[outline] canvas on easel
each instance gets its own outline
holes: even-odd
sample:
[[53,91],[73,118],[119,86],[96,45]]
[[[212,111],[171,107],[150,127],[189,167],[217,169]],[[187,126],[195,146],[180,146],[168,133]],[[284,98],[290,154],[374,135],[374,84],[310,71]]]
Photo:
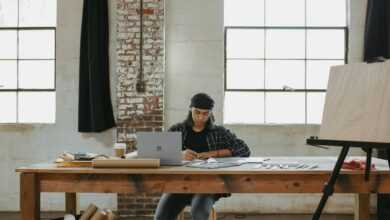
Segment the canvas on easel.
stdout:
[[362,63],[350,64],[332,67],[330,71],[327,91],[319,138],[323,139],[372,142],[379,142],[390,143],[390,61],[370,64]]

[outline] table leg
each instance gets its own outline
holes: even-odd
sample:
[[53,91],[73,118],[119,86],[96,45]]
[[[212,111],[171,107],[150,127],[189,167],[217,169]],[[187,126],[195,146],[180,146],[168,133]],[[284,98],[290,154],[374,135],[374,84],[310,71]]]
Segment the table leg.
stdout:
[[31,173],[21,173],[20,186],[20,204],[21,216],[21,220],[39,220],[40,218],[40,195],[39,182],[37,174]]
[[369,220],[370,218],[370,194],[366,193],[361,193],[363,194],[355,194],[355,199],[354,216],[354,220]]
[[332,173],[330,178],[328,182],[325,185],[323,189],[323,194],[319,204],[314,214],[313,215],[312,220],[319,220],[322,213],[323,208],[324,208],[329,196],[333,195],[334,190],[334,186],[336,182],[338,176],[342,167],[342,165],[346,157],[349,150],[349,146],[343,146]]
[[76,215],[77,213],[77,197],[76,193],[65,193],[65,211],[67,214],[71,214]]

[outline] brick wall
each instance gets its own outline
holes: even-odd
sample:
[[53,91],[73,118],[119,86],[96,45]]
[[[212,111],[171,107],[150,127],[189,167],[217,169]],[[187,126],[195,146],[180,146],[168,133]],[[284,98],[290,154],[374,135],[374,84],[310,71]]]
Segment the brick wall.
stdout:
[[[118,78],[117,93],[118,105],[117,142],[122,142],[127,143],[129,151],[135,150],[135,132],[140,131],[161,131],[163,128],[163,122],[164,56],[164,0],[144,0],[143,5],[143,57],[143,78],[145,82],[146,88],[144,93],[137,93],[136,88],[137,81],[140,70],[140,0],[116,0],[117,8],[117,74]],[[122,220],[131,216],[153,215],[160,195],[134,194],[118,194],[118,212]]]

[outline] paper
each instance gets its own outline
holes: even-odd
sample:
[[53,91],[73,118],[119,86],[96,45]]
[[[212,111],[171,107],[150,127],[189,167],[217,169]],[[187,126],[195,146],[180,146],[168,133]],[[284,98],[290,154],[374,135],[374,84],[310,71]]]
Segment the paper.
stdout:
[[209,158],[208,160],[189,163],[185,166],[194,168],[211,169],[221,168],[230,167],[239,166],[247,162],[241,158]]
[[243,158],[241,159],[246,161],[246,163],[263,163],[264,161],[268,161],[269,159],[270,158],[255,157],[250,157],[246,158]]

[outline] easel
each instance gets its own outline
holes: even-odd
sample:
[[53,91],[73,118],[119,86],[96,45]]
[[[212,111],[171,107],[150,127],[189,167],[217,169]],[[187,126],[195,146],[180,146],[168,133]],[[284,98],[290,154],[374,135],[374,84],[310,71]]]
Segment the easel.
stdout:
[[323,194],[319,204],[314,214],[313,215],[312,220],[319,220],[326,203],[329,197],[333,194],[334,190],[334,186],[336,182],[338,177],[344,161],[348,153],[350,147],[357,147],[361,148],[367,152],[366,158],[365,175],[365,181],[369,181],[371,165],[372,152],[373,148],[386,148],[386,152],[388,160],[389,168],[390,166],[390,143],[377,143],[373,142],[353,141],[331,140],[323,139],[319,139],[315,137],[310,137],[312,138],[305,140],[308,145],[318,146],[319,145],[336,146],[343,147],[339,155],[336,163],[328,182],[324,186],[323,190]]
[[328,197],[332,195],[334,191],[334,187],[345,159],[351,146],[361,148],[367,153],[364,181],[369,181],[370,176],[372,153],[374,148],[385,150],[388,157],[389,168],[390,166],[390,124],[387,122],[390,121],[390,89],[388,85],[390,81],[390,61],[385,62],[372,64],[361,63],[357,63],[331,67],[330,72],[320,132],[319,137],[312,137],[306,140],[306,144],[320,147],[322,145],[342,147],[332,173],[327,183],[324,185],[322,198],[313,216],[312,220],[318,220],[327,201]]

